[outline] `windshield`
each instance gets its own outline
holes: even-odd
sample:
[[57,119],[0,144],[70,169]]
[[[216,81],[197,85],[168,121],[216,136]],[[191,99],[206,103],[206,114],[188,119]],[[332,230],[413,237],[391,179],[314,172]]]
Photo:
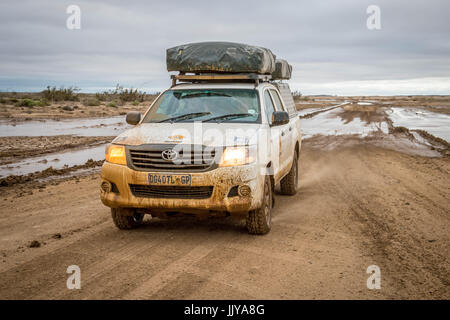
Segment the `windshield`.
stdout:
[[260,111],[257,91],[252,89],[181,89],[179,90],[168,90],[157,100],[151,109],[144,118],[143,123],[168,122],[192,122],[196,121],[249,123],[260,122]]

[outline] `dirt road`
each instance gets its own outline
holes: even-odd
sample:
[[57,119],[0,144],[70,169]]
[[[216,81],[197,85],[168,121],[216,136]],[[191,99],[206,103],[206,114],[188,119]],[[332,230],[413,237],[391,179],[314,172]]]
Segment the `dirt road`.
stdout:
[[[408,155],[372,146],[356,146],[327,151],[318,151],[305,145],[301,154],[301,191],[294,197],[277,196],[272,230],[267,236],[249,236],[242,222],[229,218],[198,221],[193,218],[175,218],[167,220],[148,219],[142,228],[131,231],[119,231],[113,226],[108,209],[99,202],[98,175],[63,182],[57,186],[49,186],[17,198],[13,186],[4,193],[0,210],[0,299],[72,299],[76,298],[177,299],[182,298],[237,299],[408,298],[450,298],[450,173],[450,158],[428,158]],[[366,268],[370,265],[378,265],[381,270],[381,290],[368,290]],[[81,290],[67,290],[68,265],[78,265],[81,269]],[[27,247],[33,239],[42,244],[37,248]]]

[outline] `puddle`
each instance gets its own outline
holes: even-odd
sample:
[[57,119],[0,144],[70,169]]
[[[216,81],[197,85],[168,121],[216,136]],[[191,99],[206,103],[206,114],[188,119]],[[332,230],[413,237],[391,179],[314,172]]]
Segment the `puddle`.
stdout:
[[361,105],[373,105],[373,103],[371,102],[359,102],[356,104]]
[[59,121],[54,120],[40,121],[29,121],[17,123],[9,121],[0,121],[0,137],[17,136],[44,136],[67,135],[90,136],[114,136],[119,134],[130,127],[125,121],[125,116],[114,116],[116,117],[102,118],[80,119],[61,120]]
[[309,96],[309,98],[313,98],[315,102],[316,101],[323,101],[327,102],[331,101],[329,102],[338,101],[335,99],[319,98],[316,96],[317,97],[313,96]]
[[409,109],[394,107],[386,111],[387,114],[392,121],[394,126],[398,127],[399,126],[405,127],[411,130],[417,129],[426,131],[435,136],[450,142],[450,115],[437,113],[418,109]]
[[349,103],[346,101],[342,103],[337,105],[329,106],[324,106],[317,108],[309,108],[301,110],[297,112],[299,117],[302,118],[307,118],[312,117],[320,113],[321,113],[338,108],[339,107],[347,105]]
[[[428,111],[395,107],[389,109],[385,112],[372,107],[362,108],[356,108],[345,106],[347,102],[336,106],[304,109],[298,112],[299,116],[311,115],[311,117],[301,119],[303,139],[307,139],[318,135],[330,137],[334,136],[355,135],[360,138],[370,137],[374,133],[383,133],[385,136],[379,144],[388,144],[400,149],[400,145],[408,149],[419,148],[402,141],[386,140],[389,135],[389,127],[386,121],[386,114],[393,122],[394,127],[402,126],[412,130],[417,129],[424,130],[437,137],[450,141],[450,115],[435,113]],[[31,121],[14,124],[10,122],[0,121],[0,136],[44,136],[61,135],[102,136],[116,136],[130,127],[125,122],[125,116],[105,118],[38,121]],[[11,164],[0,166],[0,177],[5,177],[9,175],[23,175],[44,170],[50,168],[59,169],[69,166],[81,165],[91,158],[95,161],[104,159],[104,145],[71,151],[62,152],[24,159]],[[416,144],[423,146],[432,146],[418,134],[412,131]],[[357,104],[361,105],[368,105],[372,103],[364,101]]]
[[315,135],[349,135],[356,134],[365,137],[371,133],[380,131],[387,134],[389,132],[387,123],[386,123],[382,114],[378,114],[374,112],[364,112],[346,111],[341,108],[336,108],[331,110],[320,113],[311,118],[301,119],[301,125],[304,139],[309,138]]
[[[57,120],[39,121],[30,121],[15,123],[8,121],[0,121],[0,136],[4,137],[13,136],[45,136],[66,135],[89,136],[115,136],[132,127],[125,123],[125,116],[116,116],[107,118],[75,119],[56,121]],[[48,154],[41,156],[27,158],[10,164],[0,166],[0,177],[4,177],[10,175],[25,175],[31,173],[38,172],[49,168],[60,169],[69,166],[81,165],[91,158],[95,161],[104,159],[104,153],[105,145],[98,146],[70,151]]]
[[60,169],[69,166],[81,165],[90,159],[95,161],[104,159],[105,145],[95,147],[65,152],[49,154],[43,156],[28,158],[11,164],[0,166],[0,177],[2,178],[11,175],[23,175],[44,170],[50,167],[56,169]]
[[325,109],[322,107],[320,108],[310,108],[299,110],[298,113],[299,116],[303,116],[308,114],[312,114],[312,113]]
[[416,141],[421,144],[431,147],[433,147],[433,145],[426,139],[422,137],[419,133],[414,131],[410,131],[410,132]]

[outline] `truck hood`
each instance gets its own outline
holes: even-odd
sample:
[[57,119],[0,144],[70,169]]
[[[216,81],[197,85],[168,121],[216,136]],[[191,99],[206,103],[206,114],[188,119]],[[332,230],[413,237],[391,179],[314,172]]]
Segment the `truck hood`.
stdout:
[[256,144],[257,138],[262,126],[261,124],[237,123],[193,123],[147,123],[138,125],[122,133],[113,140],[113,143],[127,145],[158,144],[200,144],[213,147],[252,144]]

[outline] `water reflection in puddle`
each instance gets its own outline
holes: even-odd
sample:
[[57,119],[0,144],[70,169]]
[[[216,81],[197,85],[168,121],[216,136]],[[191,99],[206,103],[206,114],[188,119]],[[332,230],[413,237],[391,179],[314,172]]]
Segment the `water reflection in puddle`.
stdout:
[[326,108],[306,108],[308,109],[303,109],[298,111],[298,115],[301,116],[302,116],[314,113],[315,112],[325,109]]
[[[450,142],[450,115],[441,114],[420,110],[393,107],[385,112],[374,110],[363,111],[350,108],[346,110],[338,106],[334,106],[330,108],[314,108],[301,110],[298,115],[304,115],[323,110],[310,118],[301,119],[302,130],[304,139],[317,135],[351,135],[355,134],[364,137],[374,132],[381,132],[388,134],[388,125],[386,121],[386,114],[393,122],[393,126],[403,126],[409,129],[421,129]],[[76,119],[56,121],[52,120],[46,121],[30,121],[14,124],[10,122],[0,121],[0,136],[41,136],[64,135],[70,134],[84,136],[115,136],[131,127],[125,124],[123,115],[118,117],[87,119]],[[77,150],[51,154],[25,159],[11,164],[0,166],[0,177],[11,175],[21,175],[44,170],[50,167],[57,169],[65,167],[84,164],[88,159],[99,160],[104,159],[104,145]],[[412,132],[417,141],[423,144],[429,144],[419,135]],[[368,102],[358,102],[358,105],[364,105],[368,106],[372,103]]]
[[9,121],[0,121],[0,136],[4,137],[9,136],[44,136],[67,135],[90,136],[114,136],[129,128],[130,126],[126,124],[124,116],[115,116],[117,117],[85,119],[78,119],[62,120],[58,121],[54,120],[40,121],[29,121],[17,123]]
[[442,114],[418,109],[408,109],[395,107],[390,109],[386,112],[392,121],[394,126],[400,126],[405,127],[411,130],[416,129],[423,130],[435,136],[443,139],[449,142],[450,140],[450,116],[446,114]]
[[332,110],[317,114],[314,117],[300,120],[303,134],[303,138],[309,138],[315,135],[345,135],[356,134],[364,137],[373,132],[380,131],[387,134],[388,132],[388,124],[386,123],[383,115],[374,112],[346,111],[341,108],[337,108]]
[[43,156],[28,158],[11,164],[0,166],[0,177],[4,177],[10,175],[23,175],[44,170],[51,167],[55,169],[60,169],[67,165],[69,167],[86,163],[90,159],[95,161],[104,159],[105,145],[95,147],[59,153],[48,154]]

